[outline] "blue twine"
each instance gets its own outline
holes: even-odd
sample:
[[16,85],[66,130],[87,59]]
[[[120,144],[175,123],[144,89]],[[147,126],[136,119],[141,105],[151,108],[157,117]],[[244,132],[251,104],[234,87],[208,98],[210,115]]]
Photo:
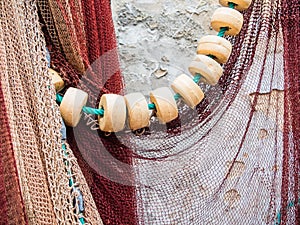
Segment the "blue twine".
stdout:
[[51,57],[49,51],[47,47],[46,48],[46,58],[48,67],[50,68]]
[[62,140],[66,140],[66,128],[65,124],[63,120],[61,120],[62,125],[61,130]]
[[85,209],[84,206],[84,202],[82,192],[81,193],[80,189],[75,190],[77,191],[78,195],[77,199],[78,201],[78,205],[79,211],[80,213],[84,213]]
[[[76,191],[78,194],[77,198],[78,204],[79,213],[81,214],[84,213],[85,208],[84,207],[84,202],[82,193],[78,187],[73,187],[73,191]],[[72,173],[69,169],[67,172],[70,177],[69,180],[69,187],[72,187],[74,185],[74,181],[72,177],[71,176]],[[64,152],[65,156],[68,156],[68,152],[67,154],[66,149],[67,151],[66,146],[64,142],[62,145],[62,148]],[[85,219],[82,217],[80,217],[79,220],[81,224],[85,224]],[[66,166],[69,166],[69,162],[67,161],[65,162]]]

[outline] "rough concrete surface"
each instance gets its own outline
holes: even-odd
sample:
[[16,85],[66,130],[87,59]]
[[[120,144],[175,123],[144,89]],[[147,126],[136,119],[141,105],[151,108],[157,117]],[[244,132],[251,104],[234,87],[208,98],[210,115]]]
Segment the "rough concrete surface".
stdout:
[[210,28],[210,19],[213,12],[218,6],[218,0],[123,0],[112,0],[113,13],[121,63],[122,72],[124,76],[127,92],[141,92],[147,96],[152,89],[169,85],[175,77],[183,73],[190,74],[187,69],[190,62],[196,54],[197,42],[200,38],[206,34],[213,34],[217,33]]

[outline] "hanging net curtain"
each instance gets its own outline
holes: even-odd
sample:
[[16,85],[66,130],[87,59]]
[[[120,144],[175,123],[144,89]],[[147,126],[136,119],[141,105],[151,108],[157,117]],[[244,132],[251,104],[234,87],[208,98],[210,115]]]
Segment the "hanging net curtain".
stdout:
[[89,94],[89,106],[97,108],[100,96],[104,93],[124,94],[125,90],[119,68],[110,4],[109,0],[42,0],[32,1],[0,1],[0,111],[1,130],[0,143],[0,206],[1,224],[78,224],[79,219],[74,204],[74,193],[70,191],[68,174],[66,168],[66,157],[83,195],[85,207],[85,222],[92,224],[300,224],[299,198],[300,128],[300,59],[298,51],[300,47],[300,2],[296,0],[253,0],[251,6],[244,14],[244,26],[239,36],[229,39],[233,44],[233,52],[217,88],[208,88],[206,94],[210,100],[205,99],[193,111],[180,102],[179,118],[166,125],[161,125],[154,119],[142,137],[126,131],[108,136],[102,132],[89,126],[96,118],[84,117],[76,128],[67,128],[67,138],[66,152],[62,151],[61,134],[61,119],[47,67],[46,56],[46,45],[51,55],[51,67],[61,74],[67,87],[77,87]]

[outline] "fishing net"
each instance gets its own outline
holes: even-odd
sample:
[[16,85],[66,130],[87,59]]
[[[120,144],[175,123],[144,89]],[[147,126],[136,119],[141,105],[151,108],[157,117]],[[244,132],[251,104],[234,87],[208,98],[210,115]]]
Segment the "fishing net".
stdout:
[[[45,43],[43,35],[40,29],[36,3],[32,1],[0,1],[1,23],[0,41],[1,49],[1,150],[1,203],[1,218],[1,224],[74,224],[78,222],[73,203],[75,196],[71,191],[72,187],[68,187],[69,176],[66,172],[60,132],[61,120],[55,98],[55,93],[47,69]],[[101,220],[83,175],[72,152],[67,146],[68,160],[68,165],[76,176],[76,182],[80,183],[81,189],[85,196],[86,216],[88,222],[92,224],[101,224]]]
[[[224,67],[225,71],[216,87],[202,86],[207,97],[193,111],[179,101],[179,118],[166,125],[159,124],[156,118],[152,116],[150,126],[141,136],[126,130],[109,136],[97,128],[97,117],[85,114],[76,128],[67,128],[68,154],[74,173],[82,191],[85,204],[85,219],[91,224],[132,224],[300,224],[299,204],[300,88],[299,66],[300,2],[296,0],[253,0],[251,6],[244,14],[244,25],[240,35],[234,38],[227,37],[233,44],[233,52],[228,63]],[[74,211],[74,199],[68,185],[69,181],[61,145],[61,121],[47,69],[45,51],[46,44],[51,54],[51,67],[59,71],[68,86],[75,86],[89,93],[88,105],[97,108],[100,96],[104,93],[125,93],[120,73],[109,0],[60,0],[16,1],[0,1],[1,30],[0,35],[1,81],[0,101],[1,105],[0,170],[1,214],[4,224],[78,224],[78,217]]]

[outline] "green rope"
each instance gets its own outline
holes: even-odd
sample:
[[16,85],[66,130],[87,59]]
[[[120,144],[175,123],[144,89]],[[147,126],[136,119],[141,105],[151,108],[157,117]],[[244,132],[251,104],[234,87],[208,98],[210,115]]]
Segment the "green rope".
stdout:
[[[202,76],[200,75],[202,74],[196,74],[194,77],[193,81],[194,81],[197,85],[200,80]],[[156,108],[154,103],[152,103],[148,104],[149,111],[150,110],[155,110]],[[177,93],[177,94],[174,95],[175,102],[176,101],[177,101],[182,97],[181,95]]]
[[79,218],[79,221],[82,223],[80,224],[85,224],[85,222],[84,218]]
[[[104,109],[97,109],[89,107],[85,107],[87,106],[83,107],[82,111],[88,114],[98,115],[103,117],[104,115]],[[63,96],[59,95],[61,94],[56,94],[56,101],[58,104],[62,104],[61,103],[63,99]]]
[[217,57],[213,55],[210,54],[208,55],[207,56],[215,60]]
[[[226,32],[227,30],[228,32],[228,27],[221,27],[221,28],[218,34],[216,35],[220,37],[224,37],[224,36]],[[228,4],[229,8],[234,9],[236,5],[235,3],[229,2]]]
[[197,73],[194,77],[193,81],[198,84],[202,76],[200,76],[202,75]]
[[97,109],[89,107],[83,107],[82,111],[88,114],[98,115],[103,117],[104,115],[104,109]]
[[219,32],[217,36],[222,37],[224,37],[225,33],[228,29],[228,27],[222,27]]
[[177,94],[174,95],[174,97],[175,101],[179,100],[181,97],[181,95],[177,93]]
[[149,105],[148,103],[148,109],[151,110],[155,110],[156,108],[154,103],[150,103]]
[[235,3],[231,2],[229,2],[228,5],[229,8],[234,9],[236,5]]
[[59,95],[61,94],[56,94],[56,101],[60,106],[61,101],[62,103],[63,96]]
[[[82,110],[84,112],[88,114],[97,115],[103,117],[104,115],[104,109],[97,109],[89,107],[84,106]],[[63,96],[59,95],[61,94],[56,94],[56,102],[60,105],[63,99]],[[198,84],[201,78],[201,76],[200,74],[196,74],[194,77],[193,81]],[[151,110],[155,110],[156,108],[156,107],[154,103],[150,103],[149,105],[148,103],[148,109]],[[181,95],[177,93],[174,96],[175,101],[179,100],[181,97]],[[211,57],[213,57],[212,55]]]

